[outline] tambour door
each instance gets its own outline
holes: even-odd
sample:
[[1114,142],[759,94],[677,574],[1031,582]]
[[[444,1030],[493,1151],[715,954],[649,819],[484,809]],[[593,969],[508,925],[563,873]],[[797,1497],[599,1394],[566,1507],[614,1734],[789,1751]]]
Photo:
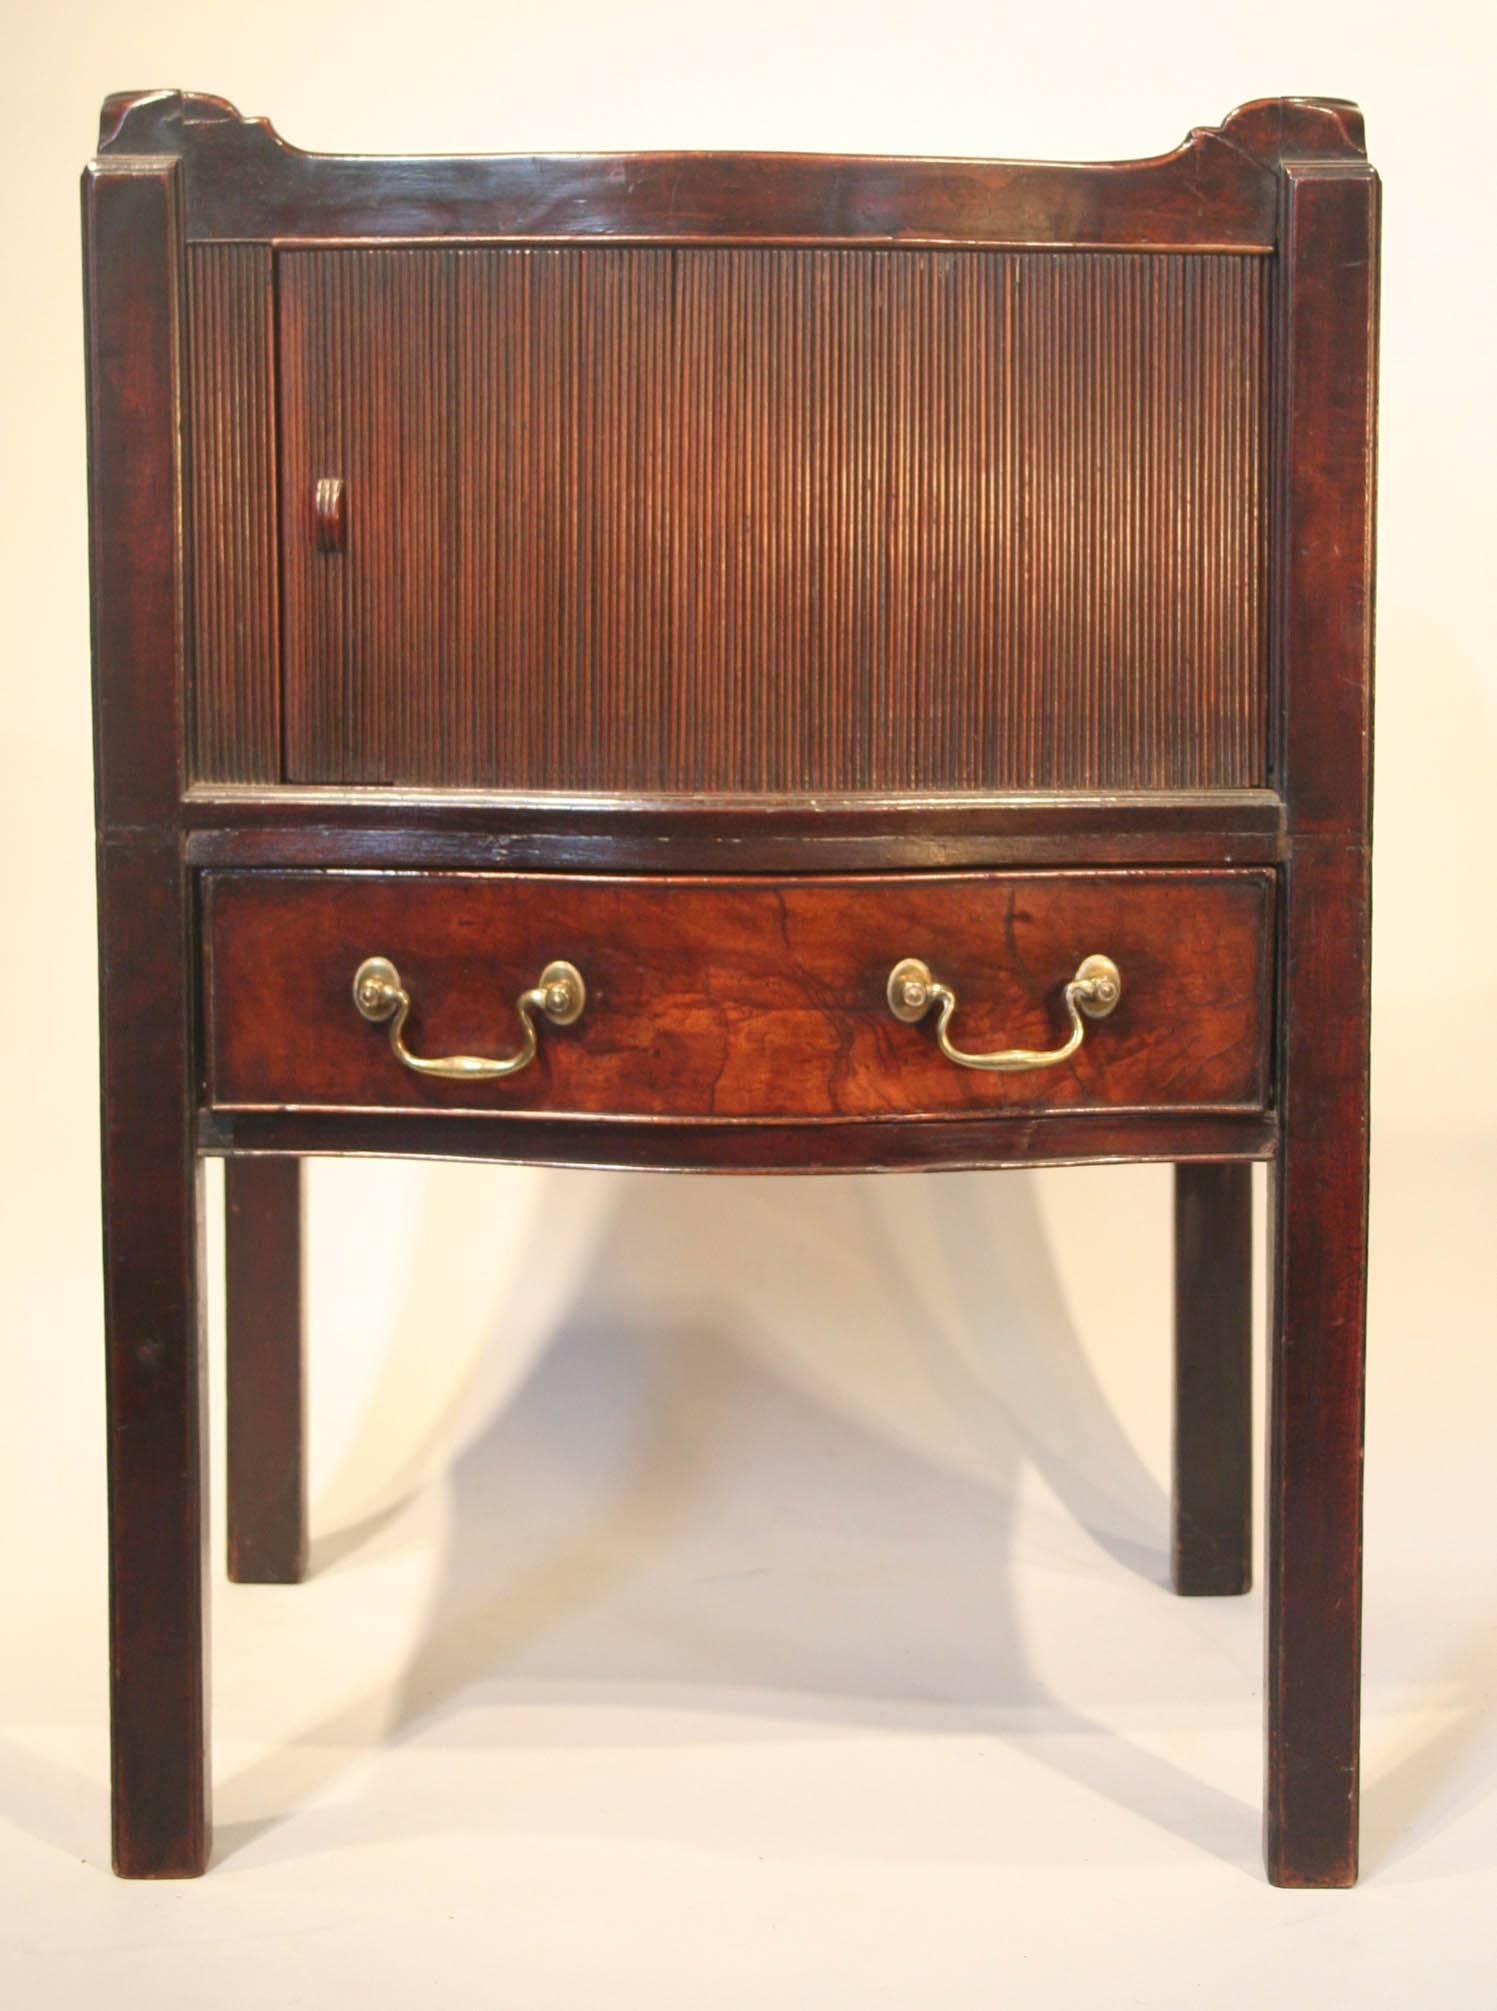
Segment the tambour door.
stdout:
[[281,753],[287,780],[580,791],[893,792],[1244,787],[1264,781],[1267,257],[1253,253],[549,246],[283,248],[275,256],[282,618]]

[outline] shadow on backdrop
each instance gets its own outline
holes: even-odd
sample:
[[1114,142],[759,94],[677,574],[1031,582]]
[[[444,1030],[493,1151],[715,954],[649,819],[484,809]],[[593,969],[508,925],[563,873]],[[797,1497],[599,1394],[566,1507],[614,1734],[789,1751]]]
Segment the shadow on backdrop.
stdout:
[[[383,1737],[462,1744],[491,1738],[494,1706],[600,1699],[627,1703],[643,1737],[671,1738],[671,1713],[719,1714],[725,1739],[746,1722],[913,1728],[1020,1738],[1042,1762],[1256,1876],[1258,1812],[1066,1705],[1033,1672],[1012,1598],[1012,1550],[1022,1472],[1031,1463],[1097,1543],[1130,1571],[1165,1586],[1168,1503],[1110,1412],[1068,1313],[1030,1182],[953,1174],[937,1180],[618,1180],[528,1376],[451,1465],[449,1534],[415,1651],[387,1707]],[[269,1828],[370,1734],[367,1697],[307,1732],[300,1755],[272,1756],[225,1785],[225,1803],[262,1812],[220,1828],[220,1857]],[[350,1560],[393,1511],[387,1506],[315,1546],[319,1569]],[[307,1820],[320,1849],[357,1835],[358,1813],[340,1807]],[[401,1333],[424,1346],[419,1261]],[[434,1220],[417,1233],[441,1243],[451,1227]],[[496,1342],[512,1321],[504,1305],[491,1321]]]

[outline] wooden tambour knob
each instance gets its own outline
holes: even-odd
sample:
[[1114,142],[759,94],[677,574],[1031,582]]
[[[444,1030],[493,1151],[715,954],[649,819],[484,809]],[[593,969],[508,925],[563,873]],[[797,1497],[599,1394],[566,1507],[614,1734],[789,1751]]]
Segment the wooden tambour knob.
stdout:
[[315,485],[313,505],[316,549],[321,553],[340,554],[346,550],[346,485],[343,477],[323,476]]

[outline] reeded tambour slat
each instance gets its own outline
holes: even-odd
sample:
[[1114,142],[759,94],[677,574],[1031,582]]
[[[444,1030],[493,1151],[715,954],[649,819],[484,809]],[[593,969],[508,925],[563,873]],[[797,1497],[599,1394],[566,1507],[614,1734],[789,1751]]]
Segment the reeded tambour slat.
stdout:
[[207,780],[274,781],[281,777],[281,708],[275,483],[274,313],[271,254],[264,245],[194,245],[187,254],[191,493],[193,513],[192,568],[194,639],[193,773]]
[[[488,247],[286,251],[279,256],[288,768],[291,779],[601,790],[891,791],[1252,786],[1264,778],[1266,260],[1237,254]],[[310,527],[313,490],[327,476],[346,482],[347,553],[319,553]]]

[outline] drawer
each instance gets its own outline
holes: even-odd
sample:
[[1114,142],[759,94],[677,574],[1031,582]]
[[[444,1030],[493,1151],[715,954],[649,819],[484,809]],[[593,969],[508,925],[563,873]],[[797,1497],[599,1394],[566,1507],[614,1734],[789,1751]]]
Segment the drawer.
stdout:
[[[206,1095],[215,1109],[460,1110],[501,1114],[732,1122],[967,1117],[984,1111],[1259,1110],[1267,1104],[1272,872],[1162,870],[731,879],[351,872],[210,872],[204,876]],[[583,1011],[564,1025],[527,1006],[536,1034],[534,1059],[497,1079],[415,1073],[391,1048],[396,1019],[369,1020],[355,1006],[354,974],[372,958],[386,959],[409,1005],[398,1033],[411,1056],[505,1058],[523,1049],[519,1001],[554,960],[570,962],[586,985]],[[1080,1028],[1081,1044],[1058,1061],[999,1070],[959,1065],[938,1045],[939,995],[920,1019],[900,1019],[890,1007],[891,971],[915,958],[955,997],[945,1038],[964,1054],[1057,1050]],[[1098,1001],[1072,987],[1084,958],[1101,955],[1117,965],[1122,993],[1105,1017],[1080,1010]],[[906,1013],[921,1001],[899,991]]]

